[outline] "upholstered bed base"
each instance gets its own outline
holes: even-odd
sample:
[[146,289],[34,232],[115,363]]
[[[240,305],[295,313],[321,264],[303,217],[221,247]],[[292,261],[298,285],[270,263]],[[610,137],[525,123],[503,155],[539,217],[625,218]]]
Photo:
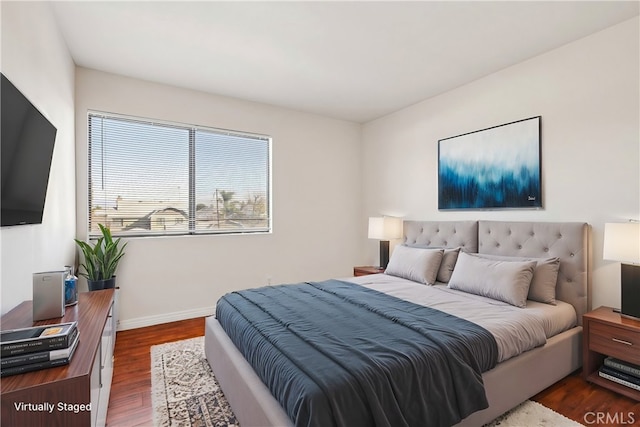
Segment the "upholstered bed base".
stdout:
[[483,374],[483,379],[489,403],[489,408],[473,413],[457,426],[480,426],[488,422],[565,377],[581,367],[582,363],[582,327],[579,326],[549,339],[544,346],[524,353],[517,357],[508,360],[500,364],[494,369]]
[[[417,246],[464,247],[467,251],[501,255],[540,257],[558,256],[561,260],[557,298],[573,305],[578,315],[578,323],[581,324],[581,315],[587,310],[588,266],[588,224],[574,223],[497,222],[492,221],[432,222],[406,221],[404,244]],[[578,326],[547,340],[545,345],[503,362],[494,369],[482,374],[490,408],[476,412],[461,422],[458,426],[481,426],[573,372],[581,366],[581,349],[582,327]],[[214,317],[208,317],[205,323],[205,350],[206,356],[241,426],[291,426],[292,422],[282,408],[246,361]]]

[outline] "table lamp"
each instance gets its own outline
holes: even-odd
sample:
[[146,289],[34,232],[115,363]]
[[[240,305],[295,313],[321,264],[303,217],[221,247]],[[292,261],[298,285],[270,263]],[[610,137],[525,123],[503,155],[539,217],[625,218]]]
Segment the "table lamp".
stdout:
[[605,223],[603,257],[606,260],[621,261],[621,314],[637,318],[640,318],[640,222],[635,221],[631,221],[627,223]]
[[382,270],[386,268],[389,260],[389,241],[392,239],[398,239],[402,237],[402,218],[383,216],[385,217],[370,217],[369,219],[368,238],[380,240],[380,269]]

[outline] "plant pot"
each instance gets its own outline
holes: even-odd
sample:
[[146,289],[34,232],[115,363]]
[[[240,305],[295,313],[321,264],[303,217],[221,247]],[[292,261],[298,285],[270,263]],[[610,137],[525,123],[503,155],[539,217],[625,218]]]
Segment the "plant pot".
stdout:
[[93,291],[105,289],[110,289],[115,287],[115,282],[116,278],[117,277],[113,276],[109,279],[99,280],[93,281],[95,280],[87,280],[89,291]]

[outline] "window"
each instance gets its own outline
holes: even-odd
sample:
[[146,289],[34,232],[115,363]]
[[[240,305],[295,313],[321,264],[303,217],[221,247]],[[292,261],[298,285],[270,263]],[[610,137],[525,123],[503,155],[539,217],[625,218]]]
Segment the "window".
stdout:
[[271,231],[270,173],[271,139],[266,136],[194,126],[160,122],[91,112],[88,118],[89,162],[89,235],[100,235],[98,224],[107,225],[115,236],[216,233],[240,233]]

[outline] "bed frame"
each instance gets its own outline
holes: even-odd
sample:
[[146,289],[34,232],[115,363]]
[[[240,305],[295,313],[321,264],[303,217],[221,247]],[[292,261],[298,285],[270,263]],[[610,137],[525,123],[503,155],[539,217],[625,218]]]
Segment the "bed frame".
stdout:
[[[582,315],[589,309],[587,295],[589,285],[589,227],[586,223],[564,222],[446,221],[404,221],[404,243],[410,246],[461,247],[466,251],[497,255],[536,257],[559,257],[561,261],[559,270],[556,297],[574,306],[578,315],[578,326],[553,337],[544,345],[501,363],[493,369],[484,373],[483,378],[490,407],[466,417],[458,426],[478,426],[488,422],[568,375],[581,366]],[[213,371],[241,426],[293,426],[291,420],[223,330],[215,318],[211,316],[205,320],[205,354]]]

